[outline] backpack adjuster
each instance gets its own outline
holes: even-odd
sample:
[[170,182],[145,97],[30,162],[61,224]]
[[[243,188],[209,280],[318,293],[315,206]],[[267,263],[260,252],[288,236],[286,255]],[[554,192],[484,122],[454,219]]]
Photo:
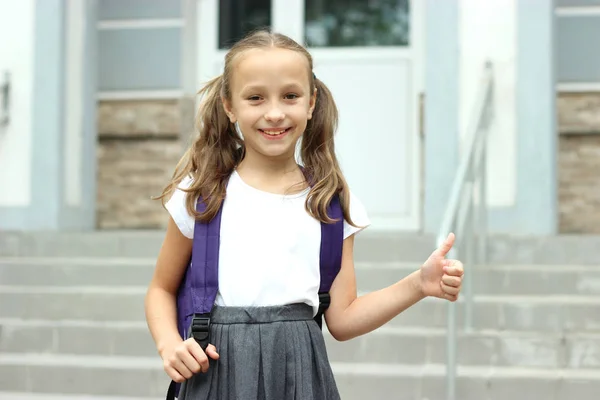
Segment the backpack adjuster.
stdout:
[[330,305],[331,299],[329,292],[322,292],[318,294],[319,298],[319,305],[318,309],[317,314],[314,319],[317,323],[320,329],[321,328],[322,330],[322,325],[323,315]]
[[209,343],[210,323],[210,314],[194,314],[192,320],[190,327],[190,337],[193,337],[203,350],[205,350]]
[[322,292],[324,293],[319,293],[319,311],[321,314],[330,306],[331,298],[329,292]]

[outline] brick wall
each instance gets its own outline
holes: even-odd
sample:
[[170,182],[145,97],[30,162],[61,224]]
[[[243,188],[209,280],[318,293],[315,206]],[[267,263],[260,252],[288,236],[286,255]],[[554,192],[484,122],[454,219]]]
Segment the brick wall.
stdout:
[[[97,213],[98,229],[128,229],[161,228],[166,225],[167,215],[160,202],[150,198],[161,194],[162,189],[168,182],[175,166],[184,150],[183,146],[192,128],[192,100],[176,100],[172,101],[100,101],[98,108],[98,182]],[[181,121],[188,121],[185,125]]]
[[558,170],[559,188],[559,229],[561,233],[575,233],[600,234],[600,93],[586,93],[582,94],[560,94],[557,102],[558,110],[559,142]]
[[[193,100],[175,101],[107,101],[99,103],[98,114],[99,144],[98,151],[98,200],[97,206],[98,228],[103,229],[163,228],[166,222],[166,214],[159,201],[153,201],[149,197],[158,195],[168,180],[183,150],[183,146],[193,129]],[[558,98],[559,152],[558,158],[559,192],[559,229],[561,233],[591,233],[600,234],[600,93],[587,94],[560,94]]]

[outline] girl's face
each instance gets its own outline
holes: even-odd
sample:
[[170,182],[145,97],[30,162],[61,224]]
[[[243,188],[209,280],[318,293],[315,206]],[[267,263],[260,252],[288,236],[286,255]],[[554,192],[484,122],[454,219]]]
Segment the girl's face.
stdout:
[[247,156],[253,153],[262,157],[277,158],[293,157],[297,141],[303,133],[314,109],[316,94],[309,86],[309,67],[307,59],[299,52],[271,47],[270,49],[252,49],[241,54],[233,66],[230,84],[231,101],[223,100],[225,109],[232,123],[237,122],[244,138]]

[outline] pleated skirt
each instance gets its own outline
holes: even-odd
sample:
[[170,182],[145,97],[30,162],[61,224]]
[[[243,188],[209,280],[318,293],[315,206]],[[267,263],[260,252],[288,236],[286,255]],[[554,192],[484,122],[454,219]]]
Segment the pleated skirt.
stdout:
[[305,304],[293,304],[285,306],[244,308],[238,307],[214,307],[211,318],[210,340],[215,346],[220,356],[219,360],[211,360],[208,372],[197,374],[182,384],[178,400],[339,400],[340,396],[328,358],[322,333],[312,316],[312,308]]

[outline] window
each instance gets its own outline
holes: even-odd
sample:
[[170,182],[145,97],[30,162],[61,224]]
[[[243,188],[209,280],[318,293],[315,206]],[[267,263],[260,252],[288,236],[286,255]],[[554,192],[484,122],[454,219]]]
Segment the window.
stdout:
[[305,39],[308,47],[338,47],[361,46],[407,46],[409,42],[410,25],[409,0],[305,0]]
[[219,0],[219,49],[226,49],[230,47],[237,41],[241,39],[253,30],[264,28],[269,28],[271,25],[271,0]]

